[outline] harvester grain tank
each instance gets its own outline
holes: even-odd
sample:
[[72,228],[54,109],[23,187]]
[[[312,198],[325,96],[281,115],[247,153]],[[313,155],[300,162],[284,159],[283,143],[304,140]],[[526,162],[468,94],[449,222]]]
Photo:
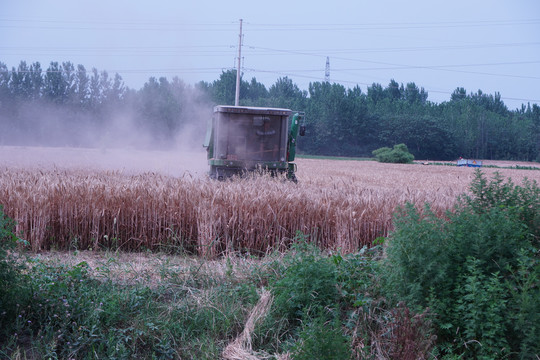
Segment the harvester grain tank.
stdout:
[[257,170],[267,170],[272,174],[285,173],[290,180],[296,181],[296,166],[293,162],[295,158],[297,137],[299,132],[302,137],[304,133],[304,127],[300,123],[304,117],[303,113],[294,113],[288,109],[218,105],[214,109],[214,114],[208,129],[204,146],[207,150],[210,177],[220,180],[236,175],[240,175]]

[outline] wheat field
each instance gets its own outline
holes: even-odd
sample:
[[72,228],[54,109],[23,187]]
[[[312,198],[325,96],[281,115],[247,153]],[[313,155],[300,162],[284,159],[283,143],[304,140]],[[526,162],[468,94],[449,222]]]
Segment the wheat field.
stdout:
[[[179,154],[126,152],[116,165],[112,160],[116,155],[112,150],[105,155],[97,151],[93,152],[96,158],[77,156],[82,150],[62,149],[70,154],[71,163],[57,148],[52,159],[47,159],[47,149],[39,149],[39,161],[32,160],[32,149],[3,147],[0,162],[0,201],[5,213],[16,221],[16,234],[26,240],[33,251],[53,249],[97,249],[112,248],[130,251],[165,249],[177,250],[212,258],[228,252],[244,252],[258,254],[287,249],[299,232],[321,248],[351,252],[371,243],[379,236],[386,236],[391,229],[392,215],[397,206],[410,202],[420,206],[428,202],[435,211],[442,213],[453,206],[458,195],[466,192],[474,174],[474,169],[447,166],[386,164],[369,161],[298,159],[298,184],[266,176],[222,182],[209,180],[204,174],[205,159],[190,156],[190,161],[197,161],[197,171],[187,171],[186,163]],[[540,182],[540,171],[483,168],[489,178],[496,171],[518,183],[525,177]],[[166,170],[148,165],[163,162],[168,156]],[[140,167],[141,158],[151,163]],[[173,165],[178,155],[178,169]],[[31,153],[21,161],[23,153]]]

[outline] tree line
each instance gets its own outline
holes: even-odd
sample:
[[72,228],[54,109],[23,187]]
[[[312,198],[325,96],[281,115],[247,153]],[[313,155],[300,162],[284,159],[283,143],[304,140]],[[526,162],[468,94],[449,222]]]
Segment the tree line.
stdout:
[[[401,84],[392,79],[386,86],[374,83],[364,92],[360,87],[346,88],[340,84],[325,82],[311,82],[307,90],[301,90],[289,77],[281,77],[268,88],[254,78],[240,81],[240,105],[287,108],[306,112],[306,136],[299,141],[299,150],[305,154],[347,156],[370,156],[374,149],[404,143],[416,159],[449,160],[461,157],[468,158],[540,161],[540,107],[536,104],[523,104],[520,109],[509,110],[498,93],[469,92],[458,86],[447,101],[437,104],[428,100],[428,92],[414,83]],[[41,141],[48,145],[91,146],[104,141],[108,146],[122,139],[113,131],[129,133],[126,128],[135,128],[145,134],[144,141],[139,137],[132,138],[133,145],[171,146],[181,140],[176,135],[189,125],[195,130],[196,138],[203,137],[214,104],[234,105],[236,70],[223,71],[214,82],[201,81],[193,86],[187,85],[177,77],[172,79],[151,77],[138,91],[126,87],[120,75],[109,76],[106,71],[87,70],[81,65],[52,62],[45,71],[38,62],[29,65],[24,61],[16,68],[9,69],[0,62],[0,143],[21,142],[30,144]],[[49,133],[61,130],[67,135],[60,140]]]
[[[527,104],[516,110],[509,110],[502,100],[500,93],[485,94],[480,90],[468,93],[463,87],[456,88],[448,101],[439,104],[428,101],[428,92],[413,82],[403,85],[392,79],[386,87],[374,82],[364,93],[359,86],[347,88],[340,84],[325,82],[312,82],[307,91],[301,90],[290,78],[279,78],[268,90],[253,77],[250,82],[241,81],[240,105],[285,107],[306,112],[307,136],[299,141],[299,146],[304,153],[325,155],[352,156],[370,156],[374,149],[405,143],[416,159],[449,160],[460,157],[484,159],[498,159],[540,161],[540,107],[536,104]],[[211,83],[199,84],[215,103],[233,104],[236,71],[232,70],[222,73],[219,79]]]
[[[22,61],[17,68],[8,69],[6,65],[0,62],[0,144],[9,145],[26,145],[104,147],[126,146],[150,148],[169,148],[179,141],[177,135],[188,126],[198,125],[197,121],[201,120],[202,124],[201,129],[194,132],[200,137],[204,136],[206,122],[205,118],[212,115],[205,94],[175,78],[170,81],[163,77],[158,79],[151,77],[140,90],[128,89],[119,73],[111,76],[105,71],[99,71],[94,68],[88,72],[83,65],[74,66],[71,62],[51,62],[48,68],[44,71],[38,61],[30,65]],[[201,112],[201,108],[209,108],[206,112]]]

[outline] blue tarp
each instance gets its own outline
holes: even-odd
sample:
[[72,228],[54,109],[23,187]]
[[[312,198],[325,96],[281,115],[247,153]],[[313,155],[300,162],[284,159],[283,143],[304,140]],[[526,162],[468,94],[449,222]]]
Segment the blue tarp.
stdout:
[[482,165],[482,161],[478,160],[466,159],[459,159],[457,162],[457,166],[477,167],[481,167]]

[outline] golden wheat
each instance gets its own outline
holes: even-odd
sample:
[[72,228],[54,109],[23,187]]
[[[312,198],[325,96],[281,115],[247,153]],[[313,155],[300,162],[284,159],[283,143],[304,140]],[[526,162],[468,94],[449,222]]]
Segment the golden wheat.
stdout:
[[[453,206],[458,195],[466,192],[474,173],[473,169],[442,166],[395,165],[372,162],[315,160],[299,159],[298,184],[264,176],[260,177],[221,182],[212,181],[204,177],[174,177],[154,173],[132,174],[110,171],[90,171],[71,169],[57,170],[4,168],[0,175],[0,202],[6,214],[15,220],[17,235],[28,241],[34,251],[53,248],[62,249],[76,248],[81,249],[118,248],[132,251],[170,246],[209,257],[232,251],[245,251],[261,253],[287,248],[300,230],[309,240],[323,248],[351,252],[371,243],[377,236],[385,236],[391,228],[392,214],[399,205],[409,202],[421,206],[428,201],[434,210],[441,213]],[[504,175],[519,183],[525,175],[540,182],[540,171],[497,169]],[[498,170],[484,169],[488,176]]]

